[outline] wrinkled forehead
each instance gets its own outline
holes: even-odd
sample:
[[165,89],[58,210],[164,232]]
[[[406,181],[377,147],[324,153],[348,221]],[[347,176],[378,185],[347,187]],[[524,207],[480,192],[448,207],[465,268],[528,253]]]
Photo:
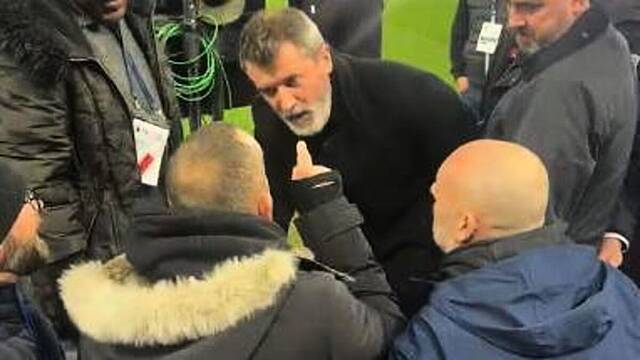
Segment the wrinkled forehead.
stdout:
[[506,4],[511,6],[524,5],[537,5],[546,4],[555,1],[565,1],[563,0],[508,0]]
[[314,60],[315,51],[311,53],[303,48],[289,41],[285,41],[278,44],[273,57],[273,61],[269,64],[261,65],[253,64],[263,71],[271,74],[275,74],[294,70],[307,63]]
[[[506,4],[512,8],[520,9],[525,11],[530,9],[532,10],[543,7],[552,7],[565,5],[569,5],[571,2],[576,0],[508,0]],[[583,1],[589,1],[585,0]]]
[[280,45],[272,63],[268,65],[264,65],[248,62],[244,64],[245,71],[251,80],[260,88],[272,87],[279,86],[293,76],[302,76],[312,74],[316,68],[315,58],[302,49],[291,43],[287,42]]

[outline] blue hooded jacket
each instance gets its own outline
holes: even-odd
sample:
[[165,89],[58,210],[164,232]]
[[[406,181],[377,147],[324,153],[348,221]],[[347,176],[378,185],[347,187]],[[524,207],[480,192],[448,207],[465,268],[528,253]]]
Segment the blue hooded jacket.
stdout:
[[569,244],[548,246],[527,251],[489,264],[443,282],[434,289],[429,302],[412,320],[406,330],[396,341],[389,359],[523,359],[542,358],[587,360],[591,359],[640,360],[640,294],[637,287],[619,271],[598,261],[594,249],[586,246]]

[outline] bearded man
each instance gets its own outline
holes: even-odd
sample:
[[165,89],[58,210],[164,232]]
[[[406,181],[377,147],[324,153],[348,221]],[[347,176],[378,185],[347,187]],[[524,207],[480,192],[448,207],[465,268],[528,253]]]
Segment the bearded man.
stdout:
[[278,11],[257,13],[246,25],[241,36],[240,55],[241,65],[262,96],[253,106],[256,137],[264,151],[266,168],[273,195],[275,220],[287,229],[292,213],[289,175],[295,162],[295,144],[301,137],[305,140],[313,157],[319,164],[339,170],[343,176],[345,196],[358,206],[364,217],[363,229],[393,288],[399,296],[403,311],[409,315],[420,307],[426,275],[435,267],[440,253],[432,241],[425,241],[425,237],[430,238],[430,197],[422,184],[432,181],[439,165],[450,152],[472,135],[472,124],[456,93],[432,74],[391,62],[347,56],[330,49],[317,27],[304,13],[295,9],[283,9]]
[[514,34],[517,45],[523,55],[522,73],[516,85],[503,96],[487,122],[487,137],[516,142],[529,148],[541,157],[549,173],[550,189],[549,220],[557,218],[567,225],[566,234],[576,242],[591,245],[599,249],[600,258],[617,267],[622,263],[622,252],[629,245],[626,238],[608,232],[627,169],[637,118],[636,79],[628,46],[622,35],[613,27],[604,11],[590,4],[589,0],[510,0],[508,26]]

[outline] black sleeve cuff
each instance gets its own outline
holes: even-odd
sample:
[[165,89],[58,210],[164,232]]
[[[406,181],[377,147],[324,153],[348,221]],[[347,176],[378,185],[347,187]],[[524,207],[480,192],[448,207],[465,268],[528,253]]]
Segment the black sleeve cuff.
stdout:
[[321,205],[332,201],[342,196],[342,180],[340,174],[336,171],[330,171],[305,179],[292,181],[290,188],[290,195],[293,204],[300,214],[306,213],[316,208]]
[[452,67],[451,72],[451,73],[455,80],[456,79],[463,76],[467,76],[466,75],[464,72],[464,65],[459,65],[457,66]]

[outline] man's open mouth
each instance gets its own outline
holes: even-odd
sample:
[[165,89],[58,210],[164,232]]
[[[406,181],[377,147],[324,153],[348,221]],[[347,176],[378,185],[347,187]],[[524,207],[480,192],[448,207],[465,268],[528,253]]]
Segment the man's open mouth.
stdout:
[[312,112],[308,111],[303,111],[298,113],[290,115],[286,117],[289,122],[294,123],[300,122],[300,121],[305,119]]

